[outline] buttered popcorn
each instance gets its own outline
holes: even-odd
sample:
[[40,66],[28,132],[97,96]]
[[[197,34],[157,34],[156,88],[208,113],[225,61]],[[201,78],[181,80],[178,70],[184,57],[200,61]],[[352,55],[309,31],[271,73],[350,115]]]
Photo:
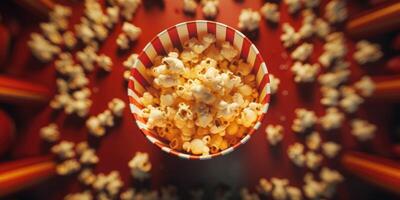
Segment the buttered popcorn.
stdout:
[[228,42],[216,43],[216,38],[212,35],[208,34],[199,39],[193,38],[186,42],[182,52],[170,52],[167,56],[156,58],[153,66],[148,72],[153,78],[152,87],[140,97],[141,103],[145,106],[140,115],[146,119],[147,128],[155,130],[159,136],[167,140],[172,149],[180,150],[197,155],[206,155],[224,150],[235,144],[242,138],[249,128],[254,126],[262,112],[263,106],[256,102],[259,96],[256,86],[255,75],[251,74],[251,66],[239,58],[239,51]]

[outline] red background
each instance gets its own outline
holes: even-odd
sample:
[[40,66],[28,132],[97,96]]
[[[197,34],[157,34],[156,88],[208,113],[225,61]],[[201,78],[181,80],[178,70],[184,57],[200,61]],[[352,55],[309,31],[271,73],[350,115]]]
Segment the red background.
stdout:
[[[305,170],[293,166],[286,156],[286,147],[297,141],[304,141],[304,138],[293,133],[290,128],[296,108],[301,107],[315,110],[318,116],[324,115],[324,107],[319,103],[320,97],[319,84],[300,86],[294,83],[290,67],[292,63],[289,57],[290,52],[284,49],[279,38],[281,34],[281,26],[272,27],[263,21],[260,25],[259,37],[252,40],[261,53],[267,65],[268,70],[281,80],[278,93],[272,98],[271,105],[261,127],[247,143],[231,154],[206,161],[197,161],[183,160],[166,154],[150,143],[140,132],[130,114],[129,107],[125,111],[123,119],[100,140],[89,139],[96,146],[100,161],[94,171],[107,173],[114,169],[120,171],[126,188],[130,183],[130,172],[127,164],[136,151],[148,152],[153,166],[151,184],[155,188],[168,184],[175,184],[185,188],[200,184],[211,188],[219,183],[224,183],[236,189],[243,186],[254,188],[260,177],[270,177],[289,178],[291,185],[302,186]],[[108,101],[116,97],[120,98],[128,102],[125,83],[122,76],[124,69],[122,62],[132,53],[137,53],[158,33],[166,28],[181,22],[196,19],[203,19],[200,6],[195,17],[183,15],[181,1],[175,0],[166,0],[163,4],[158,1],[151,1],[142,0],[146,3],[139,8],[132,22],[141,28],[143,32],[139,39],[127,53],[119,53],[115,41],[122,28],[119,22],[101,46],[99,53],[110,56],[115,66],[109,76],[96,72],[89,73],[93,104],[89,114],[95,115],[104,110]],[[21,120],[16,123],[19,134],[11,153],[13,159],[46,154],[49,148],[39,137],[39,129],[51,122],[55,122],[61,127],[62,139],[78,142],[88,139],[88,134],[83,120],[52,111],[50,107],[46,105],[35,109],[26,106],[8,106],[14,117]],[[386,103],[367,102],[354,114],[348,116],[340,131],[330,133],[320,132],[325,141],[333,140],[343,145],[344,150],[360,150],[382,155],[389,155],[389,140],[387,134],[389,128],[391,109]],[[20,29],[15,36],[17,38],[13,52],[4,70],[8,74],[46,85],[55,92],[55,70],[53,64],[42,64],[33,58],[26,44],[31,31],[38,31],[37,19],[30,19],[30,14],[20,8],[16,9],[21,25]],[[25,195],[42,199],[60,199],[70,192],[80,191],[84,188],[72,177],[57,178],[36,188]],[[219,15],[215,20],[237,28],[239,12],[244,8],[259,9],[264,2],[260,0],[244,1],[220,0]],[[371,142],[360,144],[350,133],[349,120],[355,117],[365,118],[379,126],[376,136]],[[352,73],[350,83],[359,79],[362,74],[388,74],[377,64],[371,67],[358,66],[352,59],[355,40],[348,38],[349,53],[347,57],[351,64]],[[353,180],[341,184],[336,199],[364,199],[372,190],[365,190],[364,186]],[[267,124],[282,124],[285,129],[284,139],[280,145],[272,147],[266,142],[264,129]],[[288,22],[298,29],[301,24],[301,14],[294,17],[288,14],[286,4],[280,3],[281,22]],[[70,26],[78,22],[84,8],[78,1],[65,4],[73,6],[73,15]],[[366,8],[365,4],[352,1],[349,12],[350,17],[355,17]],[[314,51],[310,62],[316,62],[321,52],[323,41],[313,37]],[[337,160],[325,160],[323,164],[340,169]],[[324,5],[316,12],[322,17]],[[335,29],[342,30],[341,26]]]

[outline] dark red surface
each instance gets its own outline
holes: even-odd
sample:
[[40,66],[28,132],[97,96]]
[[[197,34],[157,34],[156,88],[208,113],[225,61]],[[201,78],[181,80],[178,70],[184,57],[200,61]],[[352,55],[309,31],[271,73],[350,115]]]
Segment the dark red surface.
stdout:
[[[248,142],[236,151],[228,155],[205,161],[182,160],[162,152],[143,137],[126,108],[123,119],[103,138],[92,142],[97,144],[100,162],[95,169],[96,172],[120,171],[126,188],[130,182],[130,172],[127,164],[137,150],[150,153],[152,165],[152,186],[157,188],[170,182],[187,188],[199,183],[211,188],[221,182],[236,188],[244,186],[253,188],[261,177],[272,178],[270,177],[289,178],[292,185],[302,186],[305,170],[293,166],[286,156],[286,147],[297,141],[303,141],[302,137],[293,133],[290,129],[294,115],[294,109],[301,107],[315,110],[318,116],[324,115],[324,108],[319,103],[320,95],[318,83],[305,86],[295,85],[290,68],[292,62],[289,58],[290,52],[284,49],[280,41],[281,27],[270,27],[264,21],[260,24],[259,37],[254,42],[263,56],[269,71],[281,79],[280,91],[273,97],[271,105],[261,127]],[[127,102],[126,86],[122,76],[124,69],[122,62],[132,53],[138,52],[158,33],[164,29],[180,22],[203,18],[199,7],[195,17],[185,16],[181,10],[181,1],[165,0],[164,7],[146,0],[146,6],[141,5],[132,22],[143,29],[143,33],[128,53],[119,53],[115,40],[121,29],[122,22],[117,25],[102,46],[99,53],[105,53],[110,56],[114,64],[114,70],[107,76],[98,76],[97,71],[90,74],[93,104],[90,113],[94,115],[104,110],[108,101],[116,97],[123,99]],[[321,137],[341,143],[346,151],[348,149],[365,151],[381,155],[389,155],[390,147],[387,135],[391,106],[366,102],[357,113],[347,116],[347,120],[340,131],[329,133],[321,132]],[[71,140],[76,142],[86,140],[88,136],[83,120],[55,113],[47,106],[30,118],[21,120],[20,134],[12,152],[13,159],[45,154],[48,150],[39,137],[39,129],[51,122],[55,122],[61,127],[62,139]],[[12,59],[7,72],[46,85],[53,91],[55,90],[55,70],[52,64],[41,64],[32,57],[26,45],[30,31],[38,30],[37,24],[26,24],[14,48]],[[242,8],[259,9],[263,1],[245,1],[221,0],[219,14],[216,20],[236,28],[239,14]],[[43,199],[60,199],[68,193],[83,190],[82,186],[72,177],[59,179],[54,185],[47,185],[29,195]],[[365,118],[379,126],[374,140],[361,144],[350,134],[349,120],[355,117]],[[270,147],[265,138],[264,128],[268,124],[282,124],[286,130],[283,142],[277,147]],[[371,67],[360,67],[352,59],[351,54],[354,50],[354,41],[348,41],[349,53],[348,57],[352,65],[351,83],[360,78],[363,73],[375,73],[386,74],[378,64]],[[338,199],[363,199],[369,194],[365,191],[353,192],[365,188],[353,185],[351,180],[339,186]],[[286,11],[286,6],[282,3],[280,7],[281,13],[281,22],[290,22],[297,30],[301,24],[301,15],[292,18]],[[82,6],[76,1],[72,1],[74,15],[71,21],[76,24],[82,14]],[[313,39],[315,52],[311,58],[311,62],[316,62],[321,51],[323,42],[319,39]],[[352,5],[349,13],[354,16],[361,10],[360,6]],[[323,162],[334,168],[339,167],[336,159]],[[321,7],[318,12],[322,13],[324,9]]]
[[12,144],[13,144],[15,137],[15,126],[14,122],[7,113],[1,110],[0,111],[0,156],[7,152]]

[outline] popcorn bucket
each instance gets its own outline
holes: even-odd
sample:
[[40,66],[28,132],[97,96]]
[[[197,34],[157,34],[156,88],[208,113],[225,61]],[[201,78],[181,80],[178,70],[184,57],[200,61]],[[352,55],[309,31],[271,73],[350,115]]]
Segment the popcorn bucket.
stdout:
[[[242,144],[246,143],[254,132],[260,127],[263,118],[268,109],[270,97],[270,87],[268,71],[261,55],[255,46],[245,35],[233,28],[221,23],[203,20],[198,20],[180,23],[161,32],[147,44],[139,55],[131,72],[131,76],[129,80],[128,91],[129,101],[131,112],[138,126],[147,139],[164,151],[184,159],[199,160],[211,159],[218,156],[227,154],[235,150]],[[146,75],[146,68],[152,67],[152,62],[155,57],[159,55],[167,55],[168,51],[174,48],[180,49],[184,43],[191,38],[196,37],[200,37],[208,33],[216,35],[217,42],[222,41],[228,41],[240,51],[240,56],[252,65],[252,73],[256,75],[256,81],[259,93],[259,101],[263,106],[262,113],[256,123],[244,137],[237,143],[222,151],[213,154],[205,155],[195,155],[188,153],[178,151],[170,148],[168,144],[163,138],[159,137],[155,131],[151,130],[146,127],[146,120],[140,117],[141,110],[145,107],[140,103],[140,98],[152,81],[152,78]]]

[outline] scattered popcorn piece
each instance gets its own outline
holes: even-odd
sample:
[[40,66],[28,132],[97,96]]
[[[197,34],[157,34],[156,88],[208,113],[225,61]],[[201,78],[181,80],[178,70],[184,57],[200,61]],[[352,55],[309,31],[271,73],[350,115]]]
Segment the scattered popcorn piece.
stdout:
[[127,69],[129,70],[133,68],[134,65],[138,58],[138,54],[134,53],[135,54],[131,54],[123,63],[123,66]]
[[107,15],[108,19],[105,25],[109,28],[112,28],[119,20],[120,8],[117,6],[113,6],[111,7],[107,7],[106,10]]
[[98,57],[97,53],[96,55],[96,50],[92,47],[88,46],[83,49],[83,50],[76,53],[76,57],[77,59],[82,65],[85,70],[90,72],[93,71],[94,67],[94,63],[97,61]]
[[71,50],[72,49],[74,48],[77,42],[77,41],[75,37],[75,36],[72,31],[66,31],[63,35],[63,40],[66,47]]
[[60,136],[60,135],[57,124],[53,123],[51,123],[46,126],[41,128],[40,130],[40,134],[41,138],[48,142],[55,142],[59,140]]
[[64,140],[59,143],[55,145],[51,148],[52,153],[56,154],[56,155],[62,159],[67,159],[71,158],[75,156],[74,147],[75,144],[72,142],[66,141]]
[[314,8],[320,5],[320,0],[303,0],[305,7],[310,8]]
[[130,23],[126,22],[125,21],[122,27],[122,30],[129,39],[129,40],[133,42],[136,41],[142,32],[140,28]]
[[343,181],[344,178],[343,177],[340,173],[334,170],[332,170],[326,167],[324,167],[321,171],[320,173],[320,177],[321,179],[325,185],[323,196],[327,198],[332,198],[336,190],[336,185]]
[[56,94],[53,99],[52,99],[50,103],[50,107],[54,109],[58,109],[62,108],[71,103],[72,99],[72,97],[67,93],[62,93],[60,94]]
[[324,167],[323,167],[320,173],[320,176],[321,180],[328,184],[333,184],[335,185],[343,181],[344,178],[343,177],[338,171],[329,169],[330,168]]
[[94,40],[96,36],[96,34],[92,28],[90,27],[91,23],[87,18],[83,17],[82,16],[80,23],[74,26],[75,30],[76,37],[86,44],[88,44]]
[[104,126],[103,126],[97,116],[91,116],[86,122],[86,126],[88,129],[90,134],[91,134],[97,137],[100,137],[104,135],[106,130]]
[[310,10],[304,10],[302,13],[303,16],[302,25],[299,30],[298,32],[300,36],[302,39],[306,39],[310,37],[314,34],[314,27],[313,25],[315,20],[315,16],[313,12]]
[[317,118],[314,112],[314,111],[307,110],[302,108],[297,108],[295,111],[296,117],[293,122],[292,126],[292,130],[297,133],[306,131],[307,129],[312,127],[317,122]]
[[296,13],[297,11],[301,9],[301,0],[284,0],[284,3],[287,4],[289,13],[292,14]]
[[343,33],[339,32],[333,32],[335,33],[331,33],[325,37],[326,41],[326,42],[323,47],[324,51],[319,57],[319,61],[321,65],[327,68],[332,65],[335,61],[339,61],[343,60],[347,52],[347,47],[345,41],[345,39]]
[[343,121],[344,121],[345,117],[337,108],[333,107],[326,109],[326,114],[319,119],[319,121],[324,130],[330,130],[340,128]]
[[106,26],[101,24],[93,24],[92,27],[93,30],[96,38],[101,41],[103,41],[108,37],[109,33],[109,32]]
[[263,17],[270,22],[276,23],[279,22],[280,15],[278,5],[274,3],[271,3],[267,2],[261,7],[260,12]]
[[88,98],[91,94],[90,90],[87,88],[83,88],[80,90],[78,90],[74,92],[70,98],[70,101],[65,105],[64,110],[66,114],[71,114],[75,113],[76,114],[80,117],[84,117],[87,115],[92,104],[92,101]]
[[332,0],[327,3],[325,9],[325,17],[331,24],[335,23],[339,23],[342,22],[347,19],[348,15],[347,9],[346,6],[346,2],[342,0]]
[[309,57],[311,54],[313,50],[313,45],[309,43],[303,43],[303,44],[297,47],[291,54],[291,58],[295,60],[302,61],[306,61]]
[[90,165],[97,164],[99,161],[99,159],[95,153],[95,150],[93,149],[88,149],[83,151],[80,157],[80,160],[79,160],[81,164]]
[[331,88],[335,88],[347,80],[350,74],[350,70],[345,69],[343,70],[339,70],[332,72],[328,72],[324,74],[321,74],[318,78],[319,83],[323,86]]
[[120,99],[116,98],[114,98],[108,103],[108,107],[115,116],[120,117],[123,115],[123,112],[126,106],[124,101]]
[[111,58],[105,55],[106,54],[101,54],[103,55],[98,56],[96,60],[97,63],[100,68],[107,72],[110,72],[112,70],[112,66],[113,64]]
[[360,94],[365,97],[368,97],[372,95],[375,89],[375,84],[372,79],[368,76],[363,76],[360,80],[355,83],[354,86],[358,91],[359,89]]
[[124,33],[120,33],[117,38],[116,41],[116,42],[118,46],[121,50],[125,50],[129,48],[130,44],[128,36]]
[[287,150],[287,153],[289,158],[295,165],[300,167],[304,166],[305,160],[306,159],[304,155],[304,146],[300,143],[296,143],[291,145],[290,145]]
[[295,32],[294,28],[288,23],[283,23],[282,30],[283,33],[282,34],[280,38],[283,43],[284,47],[288,48],[293,46],[293,45],[297,44],[300,39],[300,35],[299,34]]
[[322,96],[320,103],[325,106],[335,106],[338,104],[338,100],[340,96],[340,94],[338,90],[334,88],[330,87],[322,86],[320,90],[321,90]]
[[283,127],[280,125],[268,125],[265,130],[266,131],[266,135],[267,139],[271,145],[275,145],[280,142],[283,138]]
[[91,116],[86,122],[86,126],[88,129],[90,134],[94,135],[92,136],[100,137],[104,135],[106,131],[106,127],[110,127],[114,126],[114,117],[111,110],[106,110],[101,113],[100,113],[96,116]]
[[121,15],[128,21],[130,21],[135,13],[137,9],[140,5],[141,4],[141,0],[117,0],[118,5],[121,7]]
[[196,13],[197,3],[195,0],[183,0],[183,10],[185,13],[194,14]]
[[289,183],[290,182],[286,179],[272,178],[271,181],[273,186],[272,195],[273,199],[278,200],[284,200],[286,199],[288,195],[286,189],[286,188]]
[[333,142],[326,142],[322,144],[322,148],[324,155],[328,157],[329,158],[334,158],[338,153],[341,149],[341,145],[338,144]]
[[307,64],[303,64],[300,62],[295,62],[291,68],[291,70],[294,74],[295,75],[294,80],[296,82],[313,82],[315,79],[319,71],[320,66],[316,63],[311,65],[312,64],[305,63]]
[[272,191],[272,189],[273,185],[266,179],[265,178],[261,178],[259,181],[259,185],[257,187],[257,191],[262,194],[267,195]]
[[357,94],[356,94],[355,90],[351,87],[346,86],[342,86],[340,89],[342,97],[344,97],[340,100],[339,104],[344,110],[345,112],[350,113],[354,113],[358,108],[360,104],[364,102],[364,100]]
[[371,43],[370,42],[366,40],[362,40],[362,41],[357,42],[356,46],[356,50],[353,56],[353,57],[358,63],[362,65],[370,62],[374,62],[380,59],[383,55],[381,48],[379,44]]
[[321,38],[324,38],[330,33],[331,29],[328,23],[324,20],[320,18],[317,18],[314,23],[314,30],[315,34]]
[[352,128],[351,133],[360,141],[365,141],[369,140],[373,138],[375,134],[374,134],[376,130],[377,129],[375,125],[368,122],[369,121],[358,119],[354,119],[356,120],[352,120],[351,125]]
[[138,55],[139,54],[132,54],[127,58],[128,59],[124,61],[123,64],[126,69],[123,75],[125,80],[129,80],[130,75],[131,77],[130,71],[134,66],[135,62],[137,61]]
[[95,181],[96,180],[96,176],[92,171],[91,169],[83,169],[85,170],[81,171],[78,177],[78,180],[83,184],[88,186],[92,185]]
[[61,176],[69,175],[76,172],[80,170],[81,166],[77,160],[73,159],[69,159],[56,166],[56,171],[58,175],[63,175]]
[[308,151],[305,155],[305,163],[308,168],[312,170],[313,170],[319,167],[320,166],[323,159],[323,156],[312,151]]
[[275,94],[277,91],[280,83],[280,79],[272,74],[269,74],[270,84],[271,94]]
[[305,142],[307,147],[312,150],[318,150],[320,148],[321,142],[321,138],[319,133],[315,131],[311,133],[312,134],[307,135],[306,140]]
[[202,11],[205,18],[209,19],[213,19],[217,16],[218,12],[218,7],[219,1],[209,0],[205,1],[204,0]]
[[107,186],[106,189],[109,195],[109,196],[114,197],[118,194],[120,190],[123,186],[123,183],[120,178],[118,174],[118,178],[116,178],[110,181]]
[[33,55],[38,59],[43,62],[47,62],[53,59],[55,55],[60,53],[62,51],[59,47],[52,44],[48,41],[41,35],[37,33],[32,33],[31,35],[31,39],[29,40],[28,45],[29,46],[31,50]]
[[303,197],[302,196],[301,190],[299,188],[292,186],[288,186],[286,189],[287,194],[290,200],[302,200]]
[[305,183],[303,187],[303,190],[306,197],[310,199],[317,199],[323,196],[323,195],[326,185],[325,183],[316,181],[312,173],[308,172],[304,177],[304,181]]
[[88,143],[87,141],[84,141],[80,142],[76,145],[75,150],[75,151],[78,155],[82,155],[84,151],[88,150],[90,148]]
[[61,33],[60,33],[56,24],[51,22],[46,22],[48,23],[40,23],[40,27],[43,33],[48,39],[51,42],[57,45],[59,45],[62,43],[63,39]]
[[83,191],[85,192],[77,193],[69,194],[63,198],[65,199],[63,200],[91,200],[93,199],[92,195],[90,191]]
[[253,31],[259,28],[259,25],[261,18],[260,14],[256,11],[254,11],[251,9],[243,9],[240,14],[239,17],[239,21],[238,25],[239,29],[249,31]]
[[102,194],[107,196],[102,197],[104,198],[108,196],[110,199],[114,199],[119,192],[122,187],[123,187],[123,183],[121,180],[120,175],[118,171],[113,171],[106,175],[101,173],[97,175],[96,179],[93,183],[91,187]]
[[151,170],[152,166],[149,160],[149,155],[146,153],[140,152],[136,152],[135,156],[130,160],[128,165],[130,166],[132,176],[137,179],[142,180],[146,179],[150,177],[149,171]]
[[105,23],[107,16],[104,14],[103,13],[102,6],[99,1],[88,0],[84,2],[85,9],[84,10],[85,17],[86,16],[90,21],[91,25],[101,25]]
[[56,24],[58,29],[62,30],[66,30],[68,27],[68,17],[70,17],[72,13],[72,12],[71,8],[59,4],[55,4],[53,8],[50,12],[49,14],[49,18],[51,22]]

